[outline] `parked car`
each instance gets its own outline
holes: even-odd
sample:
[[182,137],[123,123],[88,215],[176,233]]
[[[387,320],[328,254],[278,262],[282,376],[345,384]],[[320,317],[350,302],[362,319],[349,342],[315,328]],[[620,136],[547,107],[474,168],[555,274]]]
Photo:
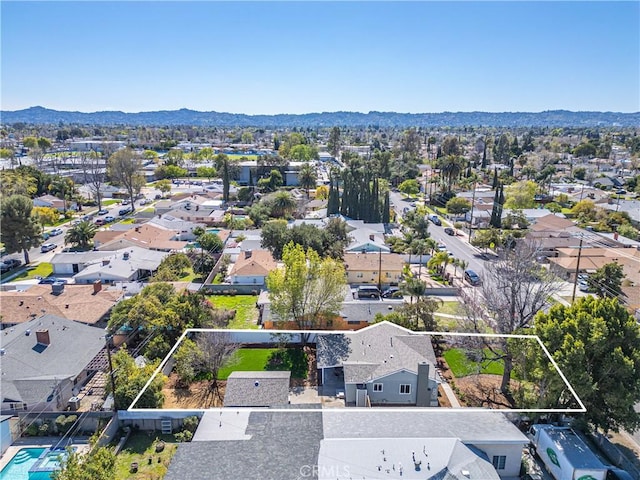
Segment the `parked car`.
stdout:
[[102,209],[97,212],[99,216],[100,215],[105,215],[109,213],[110,212],[106,209]]
[[481,280],[478,274],[472,270],[471,269],[467,269],[464,273],[464,277],[467,282],[473,286],[480,285],[481,281]]
[[61,283],[65,284],[67,283],[67,279],[63,279],[56,277],[47,277],[45,278],[41,278],[39,282],[39,284],[50,284]]
[[131,207],[126,207],[119,210],[119,215],[122,216],[123,216],[131,212],[132,211]]
[[357,294],[358,298],[380,298],[381,293],[377,287],[373,286],[360,286],[357,290]]
[[115,217],[108,215],[104,217],[104,221],[108,223],[115,221]]
[[454,236],[455,235],[455,231],[454,229],[450,227],[446,227],[444,230],[444,232],[448,235]]
[[94,221],[95,225],[100,226],[101,226],[107,223],[105,219],[103,218],[99,218]]
[[54,228],[48,232],[50,236],[54,236],[59,235],[63,233],[63,230],[60,228]]
[[145,205],[152,202],[150,201],[152,200],[144,198],[146,199],[144,199],[140,200],[139,204],[141,205]]
[[5,273],[15,268],[19,267],[22,263],[20,260],[14,259],[7,259],[0,263],[0,273]]
[[159,194],[156,194],[154,198],[156,199],[154,200],[158,200],[162,198],[163,197]]
[[443,252],[441,251],[446,251],[447,248],[445,244],[443,243],[438,243],[436,248],[438,249],[436,250]]
[[41,253],[46,253],[55,249],[58,246],[54,243],[46,243],[41,246]]
[[129,199],[125,199],[124,201],[123,199],[122,205],[128,205],[130,204],[130,200]]
[[437,215],[433,214],[432,214],[430,215],[429,216],[429,220],[433,223],[438,226],[441,226],[442,224],[441,220],[440,219]]
[[390,287],[383,292],[382,295],[383,298],[400,298],[402,297],[402,293],[399,287]]

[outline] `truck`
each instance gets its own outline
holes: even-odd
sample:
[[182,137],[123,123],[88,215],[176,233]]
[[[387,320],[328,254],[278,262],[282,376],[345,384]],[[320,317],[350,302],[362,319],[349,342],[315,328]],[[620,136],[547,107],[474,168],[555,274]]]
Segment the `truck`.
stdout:
[[570,428],[544,424],[535,424],[530,427],[529,433],[532,453],[537,454],[553,477],[557,480],[606,480],[608,469],[581,438]]

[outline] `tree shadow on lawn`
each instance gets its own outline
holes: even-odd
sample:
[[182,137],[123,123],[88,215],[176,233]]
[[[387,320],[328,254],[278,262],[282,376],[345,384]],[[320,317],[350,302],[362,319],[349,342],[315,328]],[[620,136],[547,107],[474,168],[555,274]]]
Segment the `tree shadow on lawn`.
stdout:
[[294,348],[290,348],[280,349],[272,353],[267,360],[267,370],[291,371],[291,378],[306,379],[308,375],[308,365],[307,354],[303,351],[302,347],[298,347]]

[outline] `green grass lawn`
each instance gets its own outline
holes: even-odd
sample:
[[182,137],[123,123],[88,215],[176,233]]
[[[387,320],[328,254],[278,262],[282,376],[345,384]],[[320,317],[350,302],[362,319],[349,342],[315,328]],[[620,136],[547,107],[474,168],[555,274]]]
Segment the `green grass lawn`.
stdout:
[[268,348],[264,349],[244,348],[236,352],[231,362],[219,370],[218,377],[221,380],[226,380],[229,375],[234,371],[261,371],[266,370],[270,356],[278,350]]
[[235,310],[236,313],[234,319],[229,323],[228,328],[233,329],[245,329],[249,328],[254,329],[258,329],[257,321],[258,315],[258,311],[256,307],[257,296],[251,295],[239,295],[231,296],[213,295],[208,297],[214,306],[228,310]]
[[236,352],[231,361],[225,366],[219,370],[218,378],[225,381],[233,371],[263,371],[267,370],[271,371],[275,370],[280,371],[291,371],[292,378],[307,378],[307,357],[301,348],[289,348],[282,350],[270,348],[261,349],[243,348]]
[[133,218],[128,218],[124,219],[117,223],[126,224],[133,224],[135,223],[135,219]]
[[33,279],[37,277],[45,277],[50,276],[53,272],[53,267],[51,263],[43,262],[37,265],[29,267],[19,275],[12,280],[12,282],[15,281]]
[[[132,433],[124,447],[116,457],[116,480],[141,479],[159,479],[163,478],[167,471],[168,466],[177,448],[173,435],[165,435],[157,434],[149,435],[145,432]],[[165,443],[164,451],[156,454],[155,447],[157,440],[163,440]],[[131,473],[131,465],[134,461],[138,463],[138,469],[137,473]]]
[[437,311],[439,313],[454,315],[461,315],[459,307],[459,302],[451,301],[446,301],[441,303]]
[[203,283],[205,279],[201,274],[198,274],[194,272],[192,268],[187,269],[189,270],[185,270],[184,275],[179,278],[178,281],[185,282]]
[[101,202],[102,207],[108,206],[120,203],[122,202],[122,200],[114,199],[106,199]]
[[[462,349],[454,348],[448,350],[443,354],[453,374],[457,377],[462,377],[478,373],[478,363],[469,359]],[[502,375],[504,368],[502,362],[498,361],[484,361],[479,373],[488,374]],[[486,355],[491,355],[489,351],[485,349]]]
[[256,155],[251,155],[231,154],[227,154],[227,157],[231,160],[238,160],[243,157],[244,157],[248,160],[257,160],[258,156]]

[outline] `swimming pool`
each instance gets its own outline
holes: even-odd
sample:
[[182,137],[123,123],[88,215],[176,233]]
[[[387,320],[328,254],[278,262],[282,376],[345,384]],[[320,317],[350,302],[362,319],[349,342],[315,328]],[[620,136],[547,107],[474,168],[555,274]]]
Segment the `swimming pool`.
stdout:
[[0,472],[0,480],[50,480],[52,472],[60,468],[59,456],[65,455],[65,452],[60,450],[52,451],[47,448],[24,448],[19,450],[11,460]]

